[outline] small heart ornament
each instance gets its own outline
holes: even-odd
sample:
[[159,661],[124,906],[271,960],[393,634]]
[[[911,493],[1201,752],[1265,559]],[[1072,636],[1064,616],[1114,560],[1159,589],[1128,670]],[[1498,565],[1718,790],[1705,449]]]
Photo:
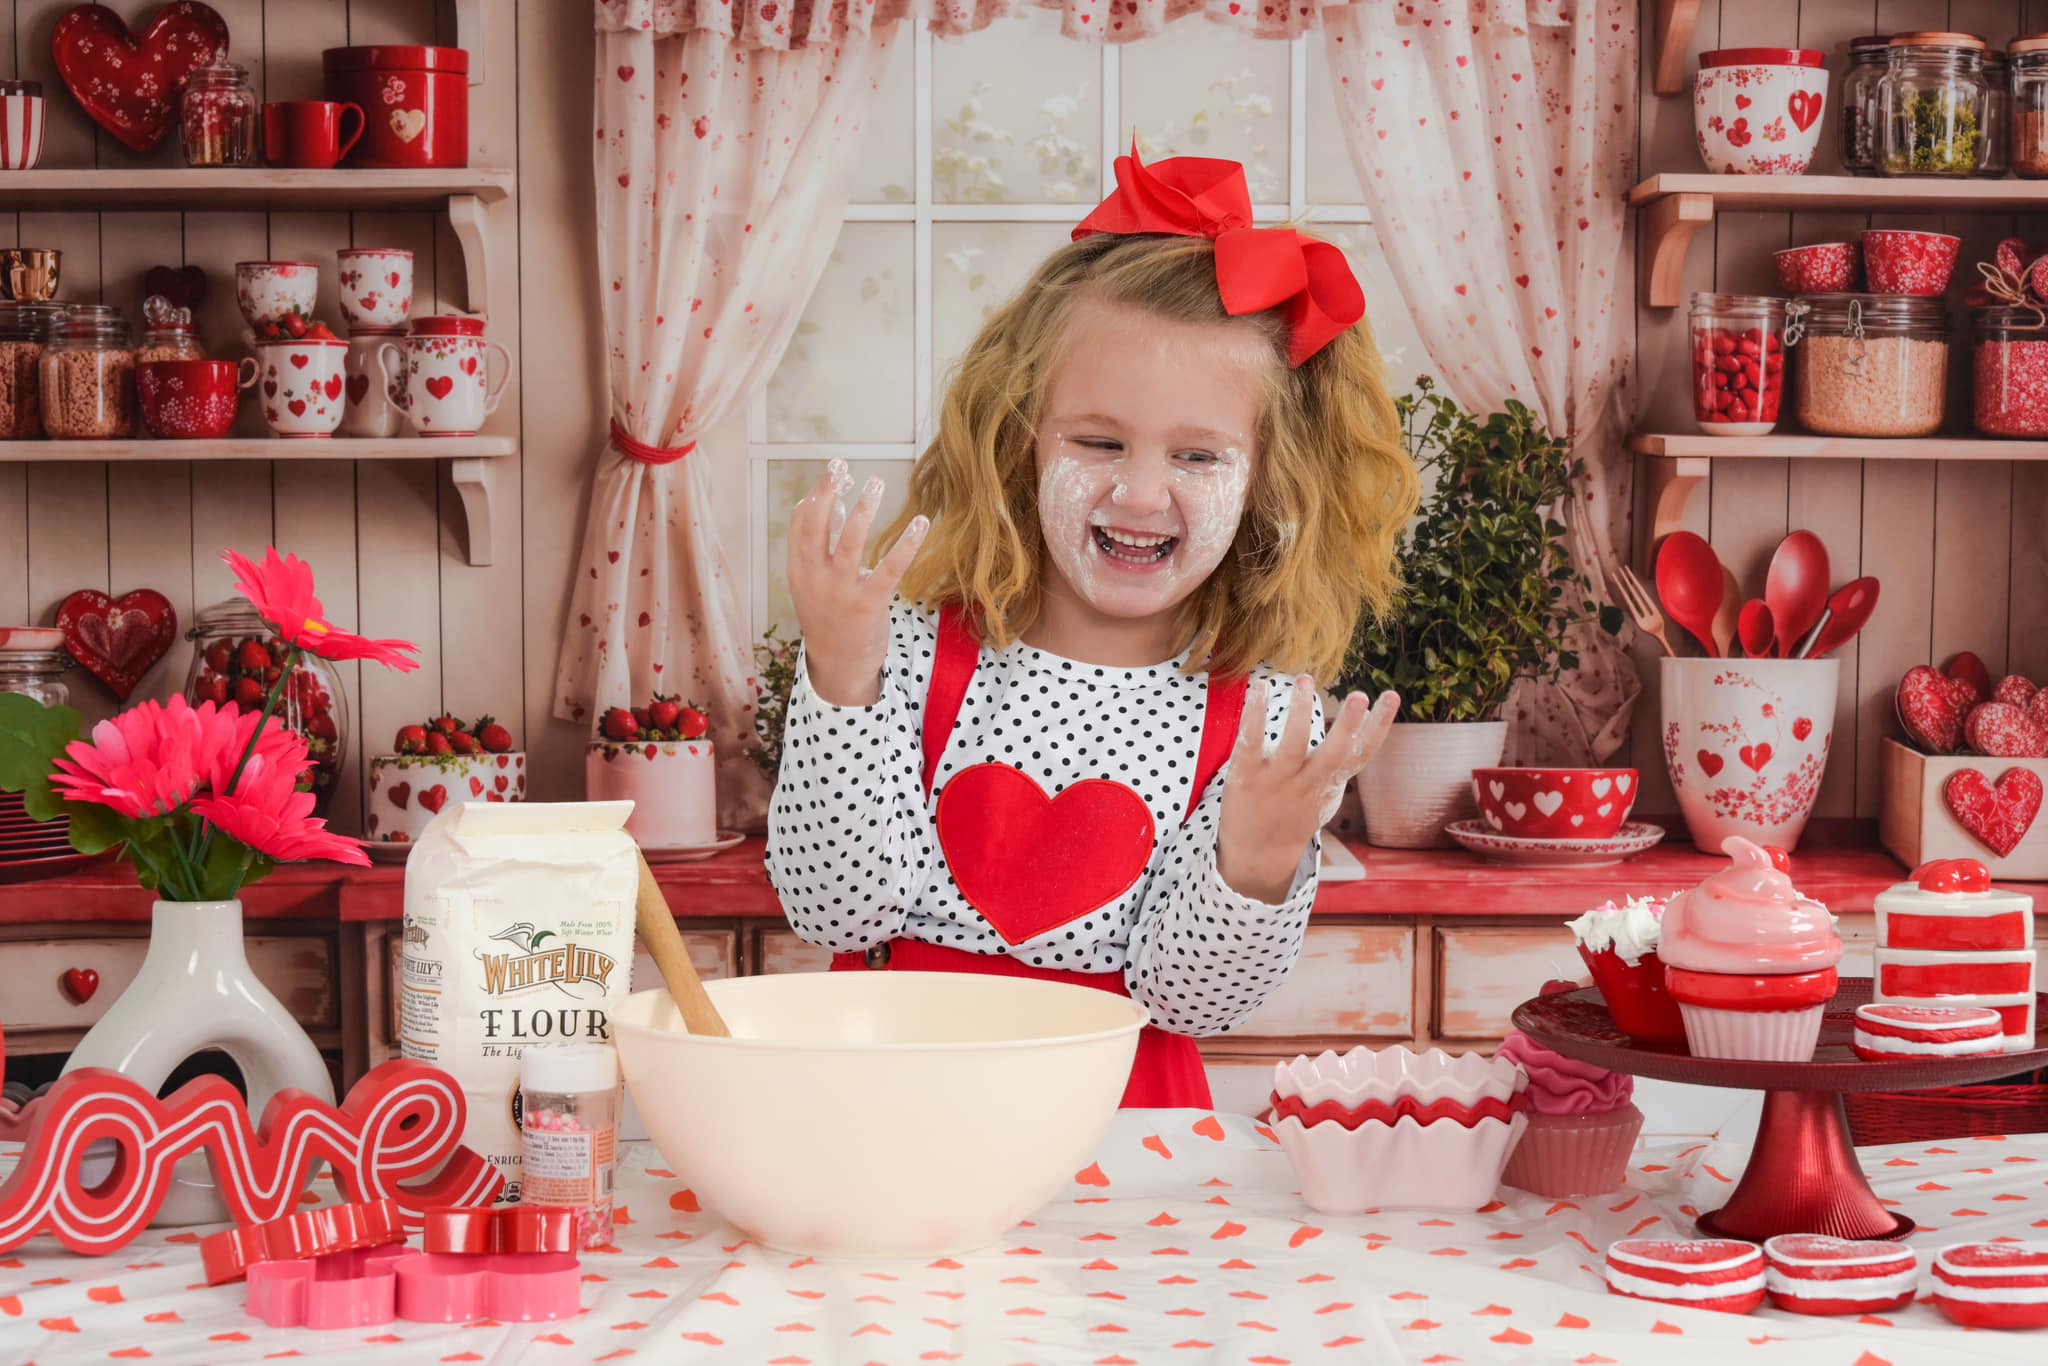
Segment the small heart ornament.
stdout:
[[1924,664],[1909,670],[1901,679],[1896,696],[1896,708],[1902,727],[1911,741],[1926,753],[1937,755],[1953,754],[1962,746],[1965,718],[1977,699],[1970,684],[1952,677]]
[[136,589],[115,599],[100,591],[87,589],[68,595],[59,606],[57,621],[68,652],[77,663],[101,681],[118,698],[125,701],[149,669],[169,650],[177,636],[177,615],[167,597],[151,589]]
[[134,152],[151,153],[176,124],[183,87],[192,72],[229,49],[229,28],[216,10],[195,0],[177,0],[160,8],[138,37],[112,8],[96,4],[79,5],[62,15],[50,33],[51,56],[57,72],[78,103],[95,122]]
[[2036,723],[2022,706],[2004,701],[1981,703],[1971,710],[1965,723],[1965,737],[1971,749],[1983,755],[2010,758],[2048,758],[2048,729]]
[[2043,798],[2043,785],[2039,776],[2026,768],[2011,768],[2002,773],[1994,784],[1978,769],[1961,769],[1952,774],[1943,785],[1944,802],[1965,831],[2000,857],[2009,856],[2026,836],[2039,812]]

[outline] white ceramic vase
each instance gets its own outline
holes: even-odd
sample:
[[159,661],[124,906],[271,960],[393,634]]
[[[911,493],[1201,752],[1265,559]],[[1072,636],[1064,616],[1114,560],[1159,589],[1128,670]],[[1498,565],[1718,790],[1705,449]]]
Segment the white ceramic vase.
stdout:
[[[259,1118],[274,1093],[293,1088],[333,1102],[332,1079],[320,1052],[290,1012],[258,979],[246,957],[240,900],[154,904],[149,945],[137,976],[70,1054],[65,1072],[90,1067],[111,1068],[152,1089],[159,1088],[176,1068],[195,1053],[216,1048],[231,1057],[243,1075],[251,1118]],[[203,1155],[179,1162],[173,1189],[154,1223],[169,1226],[226,1220]]]
[[1507,736],[1506,721],[1481,722],[1395,722],[1384,745],[1358,774],[1357,784],[1369,844],[1390,848],[1427,848],[1448,846],[1451,842],[1443,827],[1452,822],[1477,816],[1470,783],[1473,769],[1499,765]]
[[1841,664],[1835,658],[1794,660],[1667,657],[1661,661],[1661,744],[1677,800],[1698,849],[1718,853],[1727,837],[1734,834],[1791,853],[1796,847],[1817,798],[1831,744]]

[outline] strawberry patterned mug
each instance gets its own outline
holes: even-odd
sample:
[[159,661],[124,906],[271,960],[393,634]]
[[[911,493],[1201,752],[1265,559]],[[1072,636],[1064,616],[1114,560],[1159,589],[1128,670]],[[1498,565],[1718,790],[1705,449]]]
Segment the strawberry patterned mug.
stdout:
[[408,250],[383,248],[360,248],[337,251],[338,306],[345,323],[352,330],[403,328],[409,319],[414,289],[414,254]]
[[324,438],[333,435],[344,413],[346,343],[337,339],[306,338],[259,342],[254,350],[261,369],[257,391],[267,423],[278,436],[290,438]]
[[[409,335],[401,342],[387,342],[378,348],[379,366],[392,399],[404,410],[420,436],[475,436],[487,415],[496,410],[510,375],[510,355],[499,343],[485,341],[483,318],[455,315],[440,315],[414,319]],[[500,355],[503,365],[495,386],[488,383],[490,352]]]

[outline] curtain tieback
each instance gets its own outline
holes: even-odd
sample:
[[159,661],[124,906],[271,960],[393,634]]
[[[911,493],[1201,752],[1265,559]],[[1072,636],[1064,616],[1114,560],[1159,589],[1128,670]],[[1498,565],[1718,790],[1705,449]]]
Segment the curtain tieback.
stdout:
[[635,461],[646,465],[657,466],[671,464],[692,453],[696,448],[697,442],[691,441],[679,447],[665,448],[644,443],[630,436],[617,419],[610,421],[610,436],[612,444]]

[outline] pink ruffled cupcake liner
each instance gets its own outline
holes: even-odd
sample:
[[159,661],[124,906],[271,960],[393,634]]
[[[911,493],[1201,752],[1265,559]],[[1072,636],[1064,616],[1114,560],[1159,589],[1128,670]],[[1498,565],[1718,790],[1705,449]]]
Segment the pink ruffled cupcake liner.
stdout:
[[1620,1189],[1626,1182],[1628,1164],[1645,1118],[1632,1103],[1610,1112],[1580,1115],[1530,1114],[1528,1125],[1511,1154],[1501,1177],[1502,1184],[1551,1198],[1574,1198],[1604,1194]]
[[1694,1056],[1765,1061],[1811,1061],[1816,1047],[1824,1009],[1823,1004],[1790,1011],[1745,1011],[1680,1004],[1689,1050]]

